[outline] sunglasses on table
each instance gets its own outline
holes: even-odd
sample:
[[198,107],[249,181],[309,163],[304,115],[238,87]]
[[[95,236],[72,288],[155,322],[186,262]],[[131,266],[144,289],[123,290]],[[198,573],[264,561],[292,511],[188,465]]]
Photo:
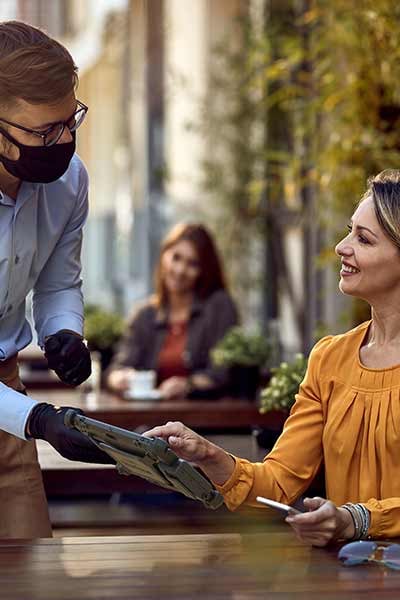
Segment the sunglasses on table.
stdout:
[[342,564],[346,566],[354,566],[362,564],[374,563],[383,565],[391,569],[400,570],[400,544],[360,540],[345,545],[339,550],[338,557]]

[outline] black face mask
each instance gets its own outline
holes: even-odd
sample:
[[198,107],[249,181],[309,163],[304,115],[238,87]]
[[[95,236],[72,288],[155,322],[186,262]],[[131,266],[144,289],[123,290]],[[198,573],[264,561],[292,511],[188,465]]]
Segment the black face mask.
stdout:
[[12,160],[0,154],[0,161],[8,172],[22,181],[37,183],[49,183],[55,181],[61,177],[67,169],[75,151],[75,132],[71,132],[72,137],[72,141],[67,143],[59,143],[52,146],[31,146],[22,144],[17,141],[9,134],[4,130],[0,128],[1,134],[19,148],[20,155],[18,160]]

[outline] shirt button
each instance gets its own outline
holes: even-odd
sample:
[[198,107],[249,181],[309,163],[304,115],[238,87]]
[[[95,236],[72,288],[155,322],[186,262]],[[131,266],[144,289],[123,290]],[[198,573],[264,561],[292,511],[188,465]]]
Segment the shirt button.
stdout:
[[15,257],[15,264],[18,264],[19,262],[20,258],[17,254]]

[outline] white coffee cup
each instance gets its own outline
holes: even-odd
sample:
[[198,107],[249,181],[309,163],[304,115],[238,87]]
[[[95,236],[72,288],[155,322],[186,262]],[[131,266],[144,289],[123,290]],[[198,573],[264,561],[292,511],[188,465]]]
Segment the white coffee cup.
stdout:
[[136,370],[132,376],[130,381],[129,394],[131,397],[140,399],[141,398],[146,398],[152,395],[154,391],[156,383],[156,372],[153,370]]

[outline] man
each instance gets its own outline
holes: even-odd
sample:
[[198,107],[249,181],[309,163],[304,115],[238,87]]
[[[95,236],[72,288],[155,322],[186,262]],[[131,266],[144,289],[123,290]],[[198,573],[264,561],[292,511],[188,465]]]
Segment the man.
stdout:
[[25,317],[25,297],[33,289],[33,313],[39,344],[44,350],[50,368],[54,369],[61,380],[71,385],[78,385],[91,374],[90,355],[83,341],[83,303],[80,274],[81,269],[80,258],[82,230],[88,211],[87,195],[88,179],[86,171],[75,151],[75,135],[87,112],[87,107],[76,99],[77,69],[68,50],[36,28],[20,22],[2,22],[0,26],[0,430],[0,537],[30,537],[51,536],[51,530],[41,476],[34,441],[27,441],[30,437],[46,439],[68,458],[98,462],[108,462],[108,457],[78,433],[67,429],[62,422],[65,409],[59,409],[47,404],[38,404],[26,396],[18,374],[17,353],[32,340],[30,327]]

